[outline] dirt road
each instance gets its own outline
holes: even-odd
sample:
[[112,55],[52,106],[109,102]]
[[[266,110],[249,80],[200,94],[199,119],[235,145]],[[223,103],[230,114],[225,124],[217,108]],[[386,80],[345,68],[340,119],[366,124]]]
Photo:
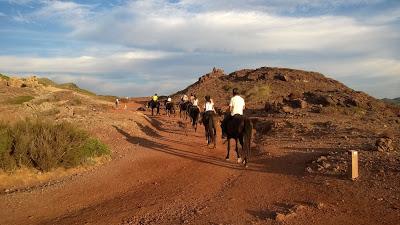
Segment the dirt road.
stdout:
[[[271,140],[271,145],[261,146],[265,150],[255,154],[247,169],[236,163],[236,156],[232,153],[230,162],[224,159],[226,146],[219,142],[216,150],[207,148],[202,125],[195,134],[188,122],[174,117],[157,116],[153,117],[149,116],[149,125],[140,124],[140,129],[148,135],[140,138],[125,128],[115,125],[108,133],[103,133],[103,139],[114,147],[114,159],[103,165],[67,178],[47,186],[40,186],[22,191],[0,195],[0,224],[277,224],[281,223],[294,224],[397,224],[400,218],[399,210],[391,199],[380,200],[372,190],[377,187],[366,188],[364,183],[328,177],[309,176],[304,174],[305,164],[320,153],[285,148]],[[254,149],[261,148],[255,145]]]

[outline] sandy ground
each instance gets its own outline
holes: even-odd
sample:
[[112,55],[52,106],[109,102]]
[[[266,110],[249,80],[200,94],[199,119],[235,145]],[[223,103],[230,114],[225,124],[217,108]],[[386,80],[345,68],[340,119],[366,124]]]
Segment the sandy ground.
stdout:
[[[261,147],[266,150],[254,154],[248,168],[236,163],[236,157],[233,152],[229,161],[224,160],[226,145],[222,144],[220,138],[216,149],[209,149],[206,144],[202,125],[195,134],[188,122],[177,117],[151,116],[145,112],[148,123],[136,124],[145,135],[138,135],[130,129],[130,123],[110,126],[106,129],[92,131],[113,148],[113,159],[100,166],[72,174],[48,185],[39,185],[13,192],[0,194],[0,224],[185,224],[372,224],[399,224],[400,218],[399,189],[389,190],[394,185],[386,187],[382,184],[399,181],[387,180],[383,177],[374,183],[361,180],[355,182],[342,178],[305,174],[304,169],[308,163],[321,153],[307,151],[302,148],[285,148],[275,141]],[[114,110],[113,113],[122,118],[133,121],[131,110]],[[130,104],[128,109],[137,108],[137,104]],[[254,142],[253,149],[261,148]]]

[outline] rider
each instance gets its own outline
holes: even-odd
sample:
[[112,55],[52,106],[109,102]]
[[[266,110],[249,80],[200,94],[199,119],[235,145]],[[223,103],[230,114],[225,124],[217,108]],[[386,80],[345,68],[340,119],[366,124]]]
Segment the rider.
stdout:
[[188,101],[188,97],[185,93],[181,98],[181,100],[183,103]]
[[221,126],[222,128],[223,138],[226,134],[226,127],[228,122],[232,117],[237,116],[243,116],[243,111],[245,107],[245,102],[243,98],[239,95],[239,90],[236,88],[234,88],[232,94],[233,92],[233,96],[230,101],[229,107],[230,111],[230,115],[229,115],[223,119]]
[[215,112],[214,105],[214,104],[210,96],[208,95],[206,96],[205,97],[205,101],[206,101],[203,107],[205,112],[205,113],[214,112]]
[[195,96],[192,92],[190,95],[190,101],[193,105],[194,103],[194,101],[196,97]]
[[198,99],[196,95],[193,95],[193,98],[192,105],[196,107],[200,110],[199,106],[198,105]]
[[158,96],[156,92],[155,95],[152,96],[152,100],[156,103],[158,102]]

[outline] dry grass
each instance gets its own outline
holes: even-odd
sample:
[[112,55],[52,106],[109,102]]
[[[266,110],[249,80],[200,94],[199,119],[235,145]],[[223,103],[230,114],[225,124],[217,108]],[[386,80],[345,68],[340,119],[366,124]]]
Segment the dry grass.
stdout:
[[7,104],[18,105],[31,100],[35,98],[32,96],[16,96],[18,97],[11,98],[5,101],[4,103]]

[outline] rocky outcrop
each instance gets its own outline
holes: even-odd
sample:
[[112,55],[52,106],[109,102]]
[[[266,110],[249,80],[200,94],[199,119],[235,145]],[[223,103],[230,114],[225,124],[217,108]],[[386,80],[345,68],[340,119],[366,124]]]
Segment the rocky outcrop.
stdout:
[[41,83],[40,85],[38,79],[36,76],[32,76],[30,77],[24,78],[20,78],[12,77],[8,80],[2,80],[1,84],[12,87],[18,87],[20,88],[29,87],[33,88],[41,86]]
[[205,81],[221,77],[225,75],[223,70],[222,69],[216,68],[214,67],[211,72],[212,73],[209,73],[200,77],[199,80],[200,83],[204,83]]

